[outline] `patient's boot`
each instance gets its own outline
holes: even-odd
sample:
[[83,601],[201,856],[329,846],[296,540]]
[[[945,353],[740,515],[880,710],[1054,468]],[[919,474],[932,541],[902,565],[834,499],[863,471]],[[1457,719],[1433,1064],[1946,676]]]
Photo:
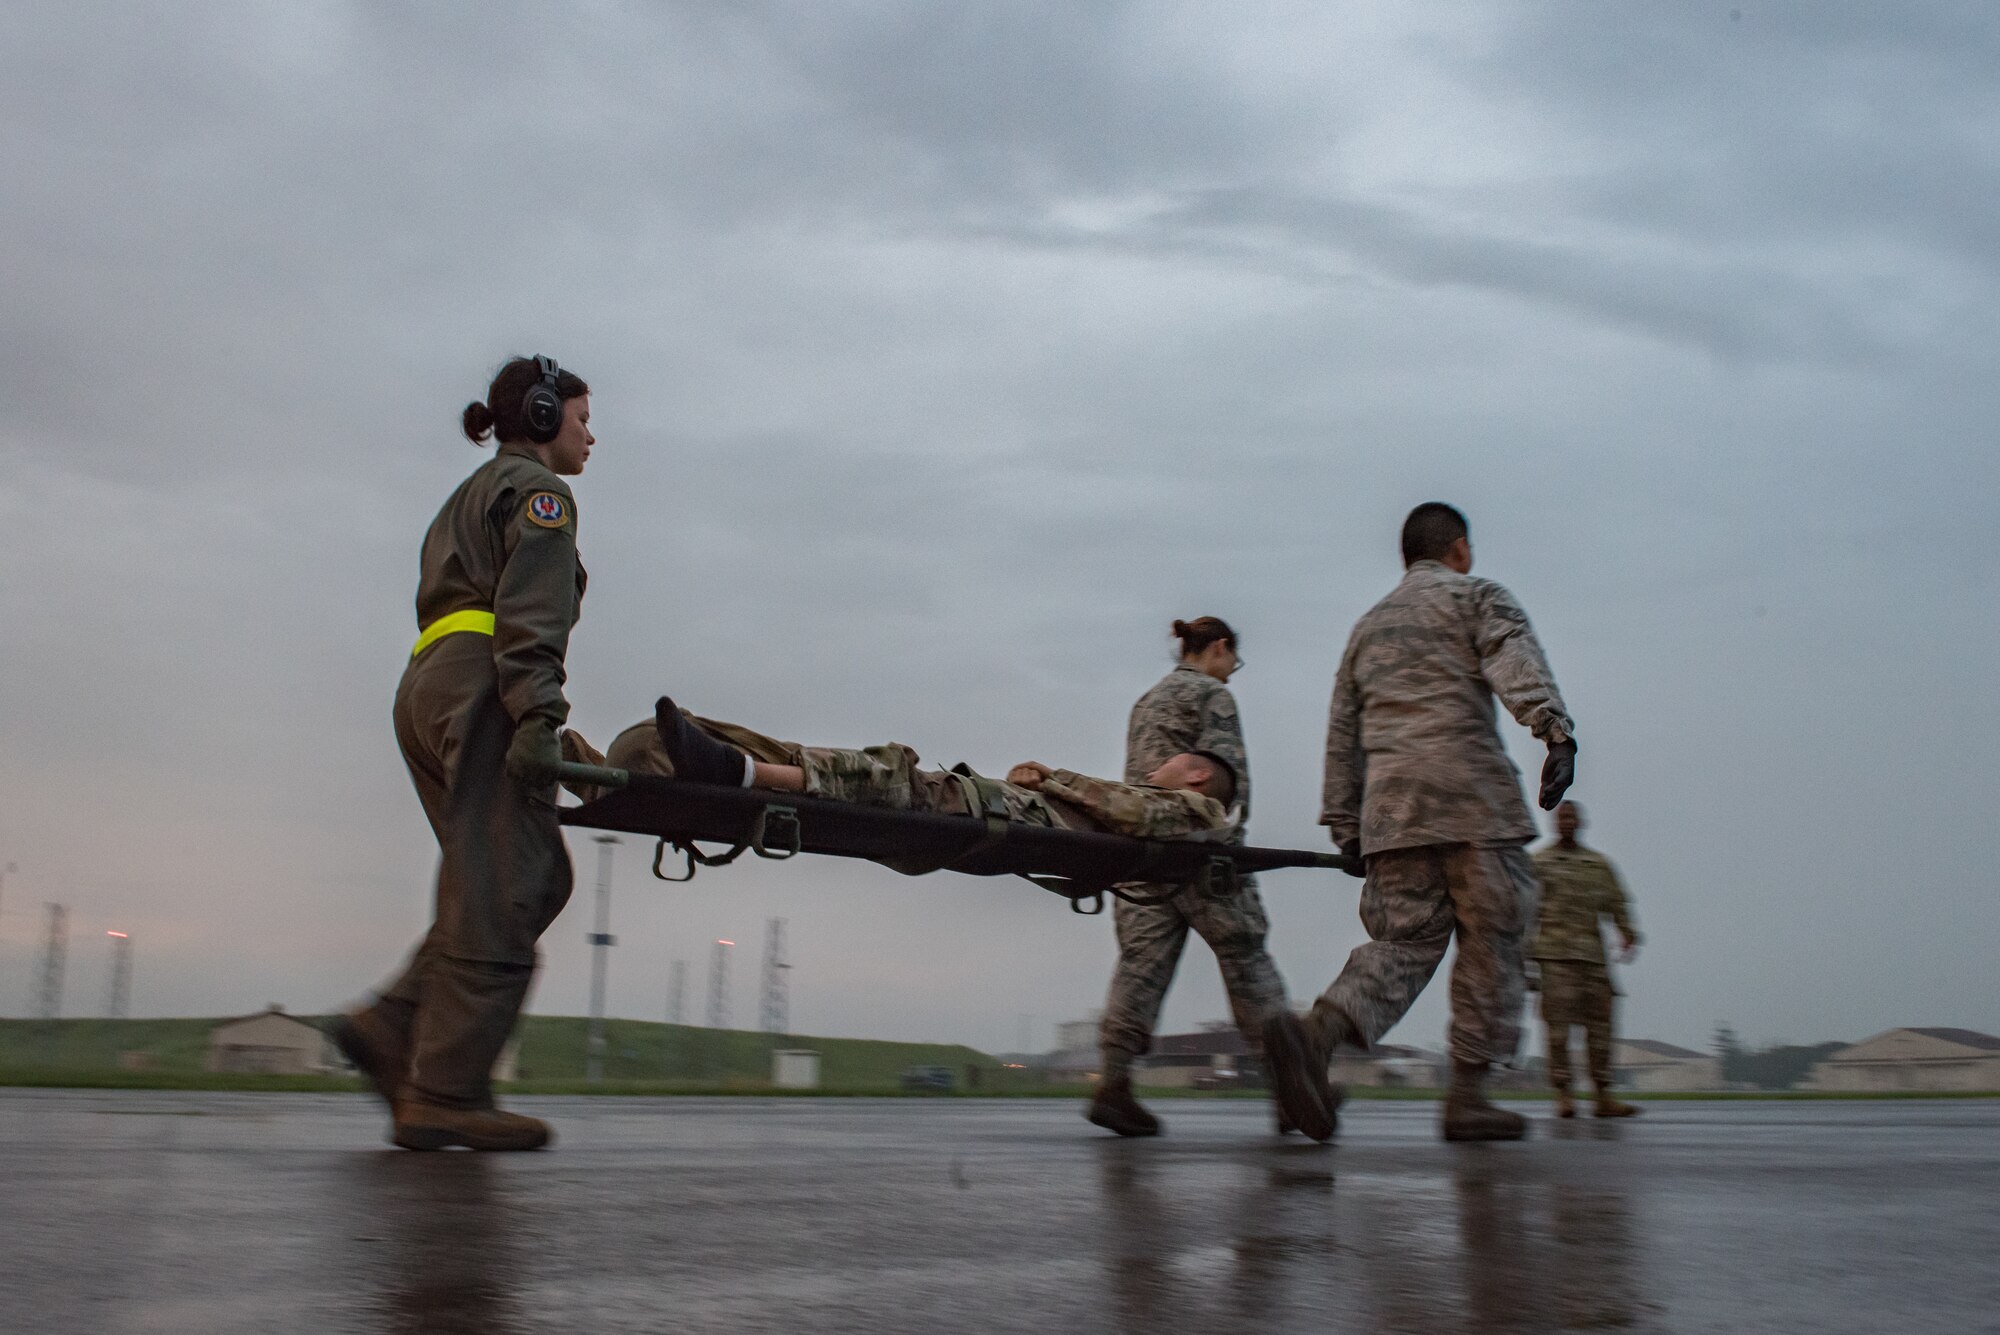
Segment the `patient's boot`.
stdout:
[[1486,1098],[1483,1088],[1488,1068],[1486,1063],[1454,1063],[1451,1086],[1444,1104],[1441,1126],[1442,1137],[1448,1141],[1522,1140],[1527,1134],[1527,1120],[1517,1113],[1497,1107]]
[[1086,1112],[1087,1121],[1126,1137],[1141,1137],[1159,1135],[1162,1124],[1134,1096],[1129,1075],[1108,1076],[1099,1086]]
[[662,696],[656,704],[656,730],[678,779],[735,787],[743,785],[747,759],[744,752],[718,741],[691,724],[670,698]]
[[[599,767],[604,767],[606,763],[605,757],[572,729],[563,729],[560,734],[561,753],[563,761]],[[599,786],[572,782],[565,779],[562,786],[583,802],[588,803],[603,795],[606,790]]]

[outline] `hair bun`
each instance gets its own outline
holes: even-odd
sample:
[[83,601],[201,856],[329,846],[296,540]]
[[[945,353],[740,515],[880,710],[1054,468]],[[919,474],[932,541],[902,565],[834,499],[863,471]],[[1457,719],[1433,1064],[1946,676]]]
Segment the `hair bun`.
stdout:
[[476,444],[483,443],[493,432],[495,424],[494,414],[485,402],[473,401],[466,406],[462,415],[462,428],[467,438]]
[[1189,632],[1189,628],[1186,622],[1182,620],[1176,619],[1172,624],[1172,633],[1175,638],[1185,638]]

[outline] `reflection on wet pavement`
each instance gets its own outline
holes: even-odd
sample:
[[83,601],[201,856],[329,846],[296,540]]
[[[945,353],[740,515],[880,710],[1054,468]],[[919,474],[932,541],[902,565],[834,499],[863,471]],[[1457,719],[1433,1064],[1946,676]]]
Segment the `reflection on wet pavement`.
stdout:
[[7,1227],[7,1331],[180,1331],[527,1332],[546,1331],[1409,1331],[1413,1332],[1990,1329],[2000,1298],[1990,1258],[2000,1252],[1999,1103],[1656,1104],[1639,1124],[1538,1123],[1525,1145],[1447,1146],[1436,1142],[1428,1105],[1384,1102],[1356,1107],[1333,1148],[1274,1137],[1258,1103],[1170,1104],[1168,1136],[1129,1143],[1092,1131],[1068,1104],[1037,1101],[539,1100],[534,1110],[559,1122],[561,1148],[539,1156],[407,1155],[382,1148],[375,1108],[361,1097],[0,1091],[0,1220]]
[[383,1150],[365,1155],[328,1183],[335,1194],[349,1257],[341,1269],[354,1276],[358,1312],[374,1315],[381,1330],[435,1332],[439,1335],[502,1335],[531,1329],[522,1318],[512,1290],[524,1269],[510,1242],[510,1217],[518,1206],[507,1199],[501,1181],[504,1171],[491,1156],[468,1154],[413,1155]]

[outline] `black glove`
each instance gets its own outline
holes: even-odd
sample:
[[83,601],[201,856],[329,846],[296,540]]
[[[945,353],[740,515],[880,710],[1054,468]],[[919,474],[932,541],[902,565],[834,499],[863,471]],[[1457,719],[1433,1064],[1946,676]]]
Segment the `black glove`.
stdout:
[[1553,810],[1574,781],[1577,744],[1573,739],[1549,744],[1547,758],[1541,773],[1539,804],[1543,810]]
[[1358,837],[1340,843],[1340,851],[1345,863],[1343,869],[1348,874],[1357,878],[1365,876],[1365,867],[1361,852],[1361,845]]
[[505,759],[505,767],[509,775],[524,786],[541,786],[553,781],[562,758],[556,723],[546,715],[532,715],[519,721]]

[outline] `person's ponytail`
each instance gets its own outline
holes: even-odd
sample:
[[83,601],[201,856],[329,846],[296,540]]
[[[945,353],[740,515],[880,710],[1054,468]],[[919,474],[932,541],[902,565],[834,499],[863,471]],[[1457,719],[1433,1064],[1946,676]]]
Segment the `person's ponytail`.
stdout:
[[1175,620],[1172,625],[1172,636],[1180,644],[1180,657],[1187,658],[1199,653],[1218,641],[1226,643],[1234,648],[1238,640],[1231,627],[1218,617],[1204,616],[1191,621]]
[[495,419],[492,411],[486,403],[475,401],[467,404],[462,416],[462,427],[467,438],[476,445],[482,444],[491,437],[495,426]]

